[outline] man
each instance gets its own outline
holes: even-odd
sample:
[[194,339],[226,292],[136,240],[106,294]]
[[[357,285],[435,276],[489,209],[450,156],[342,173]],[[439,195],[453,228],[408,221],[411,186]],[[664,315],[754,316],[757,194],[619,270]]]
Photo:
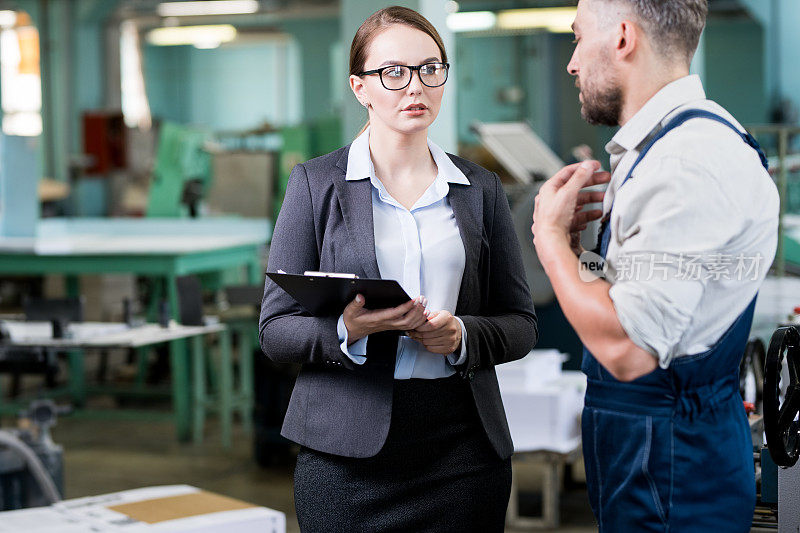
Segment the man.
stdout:
[[[776,251],[779,198],[755,142],[726,110],[706,98],[699,77],[689,75],[689,66],[706,20],[707,0],[580,0],[573,27],[576,47],[568,68],[580,90],[583,117],[592,124],[622,126],[606,148],[610,155],[612,174],[600,172],[597,161],[568,166],[543,185],[536,199],[533,229],[535,247],[565,314],[585,345],[583,365],[588,381],[582,425],[589,498],[601,532],[656,531],[749,531],[755,498],[751,440],[738,388],[738,365],[749,333],[756,294]],[[576,232],[603,214],[599,254],[607,261],[602,278],[582,282]],[[582,191],[584,187],[609,182],[606,193]],[[585,205],[603,200],[603,211],[586,209]]]

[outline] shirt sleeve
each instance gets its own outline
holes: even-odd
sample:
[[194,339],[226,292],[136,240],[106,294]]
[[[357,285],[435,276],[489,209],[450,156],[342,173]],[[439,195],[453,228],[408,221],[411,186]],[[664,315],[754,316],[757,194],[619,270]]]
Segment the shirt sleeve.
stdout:
[[466,348],[467,344],[467,334],[465,326],[462,320],[458,317],[453,317],[459,322],[461,329],[462,336],[461,339],[461,347],[459,351],[447,355],[447,359],[449,363],[453,366],[457,366],[463,364],[466,360],[467,356],[467,352]]
[[343,313],[339,318],[337,324],[337,331],[340,343],[341,351],[351,359],[355,363],[360,365],[365,363],[366,361],[368,335],[348,346],[348,334],[347,329],[344,323]]
[[621,325],[633,343],[658,357],[661,368],[666,368],[676,354],[675,349],[692,322],[692,317],[706,289],[706,282],[727,243],[742,231],[745,219],[732,205],[716,178],[700,165],[677,157],[652,158],[647,167],[642,164],[637,175],[618,191],[612,222],[617,230],[612,233],[613,245],[617,248],[608,255],[612,284],[610,294]]

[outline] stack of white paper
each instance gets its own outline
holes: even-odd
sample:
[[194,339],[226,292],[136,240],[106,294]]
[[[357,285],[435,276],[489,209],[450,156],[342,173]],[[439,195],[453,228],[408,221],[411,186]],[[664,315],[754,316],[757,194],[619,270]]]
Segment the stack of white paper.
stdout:
[[561,370],[561,365],[565,359],[565,355],[553,350],[533,351],[523,359],[497,367],[499,386],[516,452],[543,450],[565,453],[575,448],[580,443],[580,417],[586,385],[585,376],[579,372]]

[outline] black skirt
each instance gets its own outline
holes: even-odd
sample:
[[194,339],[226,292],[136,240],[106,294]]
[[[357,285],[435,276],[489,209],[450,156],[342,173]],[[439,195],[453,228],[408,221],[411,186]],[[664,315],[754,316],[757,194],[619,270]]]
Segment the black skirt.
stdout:
[[301,532],[417,532],[424,531],[447,532],[502,532],[511,487],[511,464],[509,459],[501,460],[490,444],[479,419],[469,383],[456,375],[446,379],[428,380],[395,380],[391,424],[384,448],[372,458],[348,458],[319,452],[303,447],[298,456],[294,479],[296,511]]

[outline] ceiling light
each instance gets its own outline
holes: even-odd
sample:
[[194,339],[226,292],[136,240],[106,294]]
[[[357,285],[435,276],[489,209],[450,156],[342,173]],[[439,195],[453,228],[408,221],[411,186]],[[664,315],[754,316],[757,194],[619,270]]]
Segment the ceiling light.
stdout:
[[228,24],[223,25],[210,25],[167,27],[156,28],[148,32],[147,37],[147,41],[151,44],[159,46],[184,45],[194,45],[208,43],[222,43],[231,41],[235,39],[237,34],[236,28]]
[[563,8],[539,8],[504,10],[499,12],[497,16],[497,26],[501,29],[509,30],[530,29],[544,29],[556,33],[572,33],[571,27],[576,15],[577,7],[565,7]]
[[218,41],[214,42],[208,41],[210,42],[197,42],[193,44],[194,47],[198,49],[213,49],[217,48],[222,44]]
[[494,27],[496,20],[496,15],[488,11],[476,11],[474,12],[458,12],[447,15],[446,22],[447,26],[451,31],[456,32],[481,31],[490,29]]
[[163,17],[174,16],[192,16],[215,15],[246,14],[258,12],[259,6],[259,2],[256,0],[207,0],[203,1],[167,2],[157,5],[157,14]]

